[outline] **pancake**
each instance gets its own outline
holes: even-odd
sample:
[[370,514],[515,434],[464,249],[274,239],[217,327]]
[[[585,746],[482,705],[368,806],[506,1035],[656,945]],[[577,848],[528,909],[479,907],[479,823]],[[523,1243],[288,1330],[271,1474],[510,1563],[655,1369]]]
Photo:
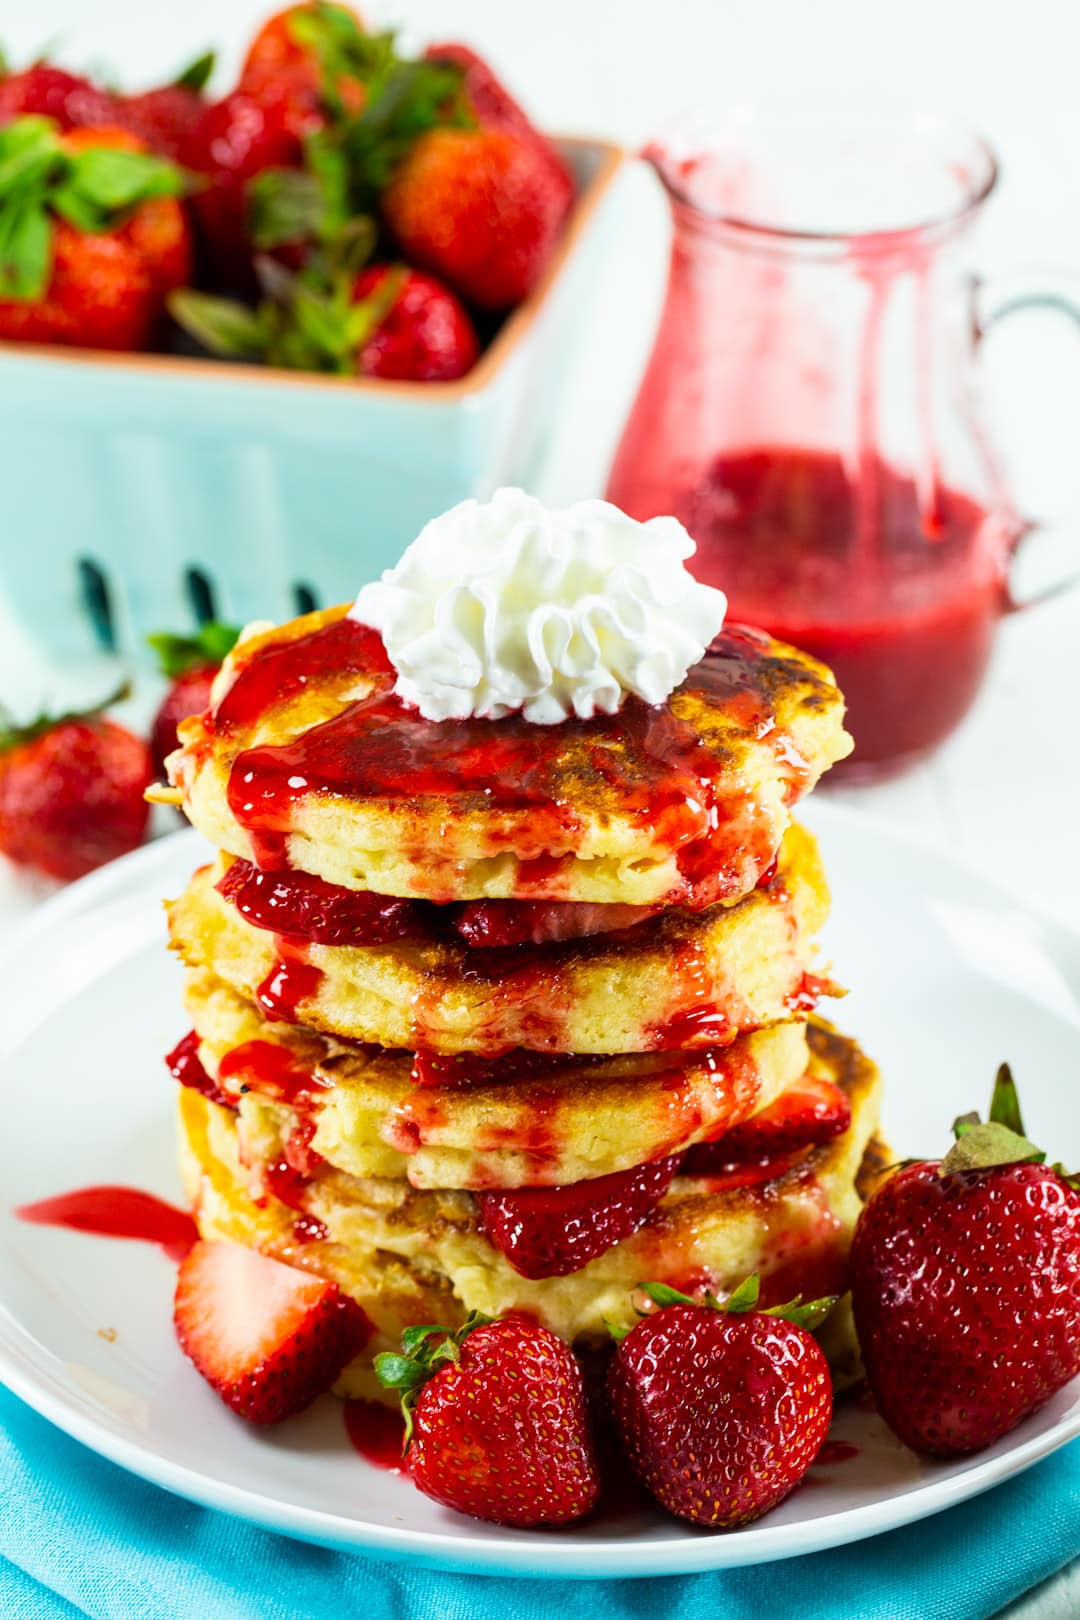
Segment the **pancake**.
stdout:
[[324,1172],[292,1198],[292,1208],[264,1191],[258,1165],[241,1158],[235,1113],[188,1088],[180,1089],[181,1165],[202,1236],[239,1242],[334,1279],[365,1307],[379,1306],[384,1268],[396,1262],[438,1295],[443,1312],[423,1319],[457,1323],[472,1309],[494,1316],[516,1309],[528,1311],[570,1341],[606,1339],[609,1324],[629,1326],[635,1319],[634,1290],[642,1280],[665,1281],[689,1291],[728,1293],[753,1270],[761,1276],[764,1302],[845,1290],[847,1252],[862,1203],[855,1181],[876,1130],[880,1089],[877,1071],[852,1042],[825,1030],[811,1028],[811,1069],[843,1085],[852,1103],[852,1125],[843,1135],[816,1149],[777,1179],[756,1187],[719,1186],[705,1178],[676,1177],[668,1194],[640,1229],[571,1275],[537,1280],[522,1278],[481,1233],[475,1196],[465,1191],[417,1191],[401,1180],[351,1177],[337,1171]]
[[852,744],[843,727],[843,700],[828,669],[808,656],[753,630],[727,629],[666,703],[652,708],[631,697],[617,715],[547,727],[519,719],[428,722],[392,695],[394,677],[377,633],[346,619],[340,606],[250,636],[239,642],[216,679],[212,710],[182,722],[168,770],[192,821],[217,848],[264,866],[285,864],[340,886],[439,901],[508,898],[650,905],[730,902],[750,892],[774,860],[794,804]]
[[307,945],[299,953],[265,930],[251,926],[215,888],[212,869],[198,871],[182,895],[167,906],[172,944],[189,967],[209,968],[231,988],[279,1021],[297,1022],[350,1040],[443,1053],[504,1051],[513,1048],[584,1054],[636,1052],[727,1044],[740,1033],[806,1015],[817,993],[832,987],[807,975],[813,937],[827,915],[828,894],[815,840],[795,824],[788,830],[774,876],[737,905],[700,912],[669,910],[624,932],[541,946],[520,946],[504,951],[474,949],[434,926],[425,937],[366,947]]
[[405,1177],[415,1188],[485,1188],[564,1184],[610,1174],[712,1139],[767,1105],[804,1073],[807,1059],[804,1025],[789,1023],[743,1037],[727,1047],[697,1054],[642,1054],[583,1063],[572,1058],[541,1075],[458,1088],[418,1086],[411,1081],[412,1053],[383,1049],[359,1050],[296,1027],[266,1022],[256,1008],[205,971],[190,975],[184,999],[200,1041],[199,1058],[211,1080],[238,1104],[240,1137],[264,1160],[281,1159],[298,1116],[315,1127],[307,1145],[332,1166],[356,1177]]

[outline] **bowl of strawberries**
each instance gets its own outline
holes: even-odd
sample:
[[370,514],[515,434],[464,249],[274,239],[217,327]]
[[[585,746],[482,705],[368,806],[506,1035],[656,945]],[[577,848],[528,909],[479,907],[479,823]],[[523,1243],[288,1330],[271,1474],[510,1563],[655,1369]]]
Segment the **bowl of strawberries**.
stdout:
[[463,44],[437,44],[412,57],[335,0],[304,0],[269,18],[250,43],[236,85],[216,98],[207,91],[214,59],[203,56],[171,84],[126,95],[45,60],[0,77],[0,416],[7,515],[0,582],[20,617],[61,657],[105,647],[133,651],[157,624],[287,616],[347,595],[361,550],[367,573],[393,560],[429,517],[460,500],[531,477],[556,412],[558,389],[598,282],[618,149],[600,140],[554,139],[539,131],[482,57]]

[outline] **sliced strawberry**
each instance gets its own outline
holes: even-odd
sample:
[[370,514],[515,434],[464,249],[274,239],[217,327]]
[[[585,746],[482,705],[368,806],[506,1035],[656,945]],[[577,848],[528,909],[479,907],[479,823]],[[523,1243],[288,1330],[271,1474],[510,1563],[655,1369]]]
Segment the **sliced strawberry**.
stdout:
[[422,903],[333,885],[312,874],[299,871],[263,872],[249,862],[235,859],[216,887],[252,925],[292,938],[328,945],[375,945],[403,938],[415,930],[424,910]]
[[573,1273],[639,1228],[668,1189],[679,1163],[677,1156],[642,1164],[629,1170],[559,1187],[535,1187],[479,1194],[482,1230],[493,1246],[503,1253],[517,1272],[533,1280]]
[[232,1243],[199,1241],[179,1267],[173,1318],[180,1347],[231,1409],[254,1423],[273,1424],[307,1407],[320,1394],[328,1390],[346,1366],[361,1350],[373,1331],[364,1311],[333,1284]]
[[830,1080],[807,1074],[767,1107],[712,1142],[700,1143],[688,1149],[683,1168],[686,1174],[712,1176],[737,1171],[741,1174],[730,1185],[746,1185],[748,1172],[755,1170],[749,1181],[770,1179],[784,1170],[811,1146],[822,1144],[843,1133],[851,1123],[851,1105],[845,1093]]
[[453,919],[453,926],[470,946],[482,948],[507,947],[524,943],[542,944],[627,929],[653,915],[660,908],[609,903],[559,902],[504,900],[479,900],[462,904]]
[[572,1068],[576,1070],[611,1060],[601,1056],[560,1054],[517,1048],[492,1056],[476,1053],[445,1055],[419,1049],[415,1054],[411,1077],[415,1086],[457,1089],[531,1079],[558,1079],[563,1071]]

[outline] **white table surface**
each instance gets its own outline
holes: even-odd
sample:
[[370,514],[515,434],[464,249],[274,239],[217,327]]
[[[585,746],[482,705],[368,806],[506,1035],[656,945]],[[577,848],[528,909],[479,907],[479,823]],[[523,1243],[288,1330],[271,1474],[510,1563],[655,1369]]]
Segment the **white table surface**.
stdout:
[[[402,22],[416,39],[453,36],[477,42],[548,128],[613,135],[633,148],[687,105],[815,85],[827,96],[859,82],[887,82],[974,123],[991,136],[1003,159],[1005,180],[982,231],[986,267],[992,272],[1020,263],[1080,263],[1080,98],[1076,93],[1080,9],[1055,0],[907,0],[902,8],[866,4],[864,0],[757,0],[750,6],[716,0],[543,0],[403,0],[363,6],[378,22]],[[1066,917],[1080,920],[1080,682],[1080,591],[1004,624],[991,674],[975,712],[934,760],[898,783],[845,793],[845,797],[951,849]],[[649,343],[666,257],[664,207],[648,175],[637,170],[623,179],[625,249],[577,368],[572,396],[537,492],[557,501],[597,492]],[[1076,512],[1058,531],[1080,569],[1080,345],[1062,324],[1034,316],[998,339],[986,383],[1020,503],[1028,512]],[[267,0],[185,0],[184,6],[151,6],[140,0],[42,0],[0,0],[0,38],[16,63],[57,38],[69,65],[106,63],[127,83],[164,77],[209,42],[222,42],[224,84],[247,34],[270,8]],[[96,695],[107,687],[107,669],[55,670],[26,642],[0,600],[0,699],[21,713],[42,699]],[[0,858],[0,942],[51,886],[5,868]],[[1060,1578],[1023,1607],[1023,1620],[1063,1620],[1080,1612],[1080,1579]],[[145,687],[130,712],[139,720],[149,714],[155,693]]]

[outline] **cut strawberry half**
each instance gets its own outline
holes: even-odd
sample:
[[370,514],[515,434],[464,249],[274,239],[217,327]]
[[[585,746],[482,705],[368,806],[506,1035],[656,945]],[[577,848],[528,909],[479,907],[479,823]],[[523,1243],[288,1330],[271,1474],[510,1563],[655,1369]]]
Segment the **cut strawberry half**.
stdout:
[[535,1187],[479,1194],[483,1234],[507,1259],[519,1274],[534,1279],[572,1274],[639,1228],[667,1191],[680,1161],[677,1156],[654,1161],[605,1176],[558,1187]]
[[527,943],[545,944],[627,929],[654,915],[659,907],[601,903],[500,900],[482,900],[464,903],[457,912],[453,926],[472,948],[495,948]]
[[363,890],[353,890],[326,882],[315,875],[299,871],[263,872],[250,862],[235,859],[216,887],[253,926],[293,938],[326,945],[376,945],[403,938],[415,931],[424,912],[423,903]]
[[229,1407],[253,1423],[271,1424],[302,1410],[328,1389],[370,1338],[371,1325],[362,1309],[334,1284],[232,1243],[199,1241],[179,1266],[173,1321],[181,1348]]
[[773,1103],[712,1142],[699,1143],[689,1148],[683,1162],[684,1174],[715,1176],[732,1172],[731,1185],[742,1185],[779,1175],[811,1147],[830,1141],[848,1128],[851,1121],[851,1103],[842,1089],[830,1080],[807,1074],[783,1093]]

